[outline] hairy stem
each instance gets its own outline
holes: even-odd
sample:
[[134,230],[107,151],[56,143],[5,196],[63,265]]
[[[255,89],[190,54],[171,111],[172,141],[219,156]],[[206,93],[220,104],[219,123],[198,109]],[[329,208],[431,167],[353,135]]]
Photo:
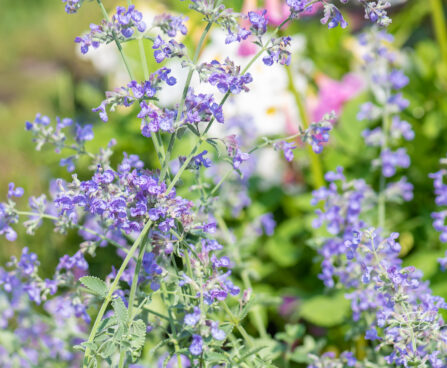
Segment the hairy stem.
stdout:
[[[140,246],[139,253],[136,264],[133,277],[128,301],[128,312],[129,326],[133,319],[133,306],[137,287],[139,278],[139,275],[147,243],[144,241],[142,241]],[[126,352],[121,350],[120,355],[120,361],[119,368],[123,368],[124,367]]]
[[152,225],[152,221],[149,220],[145,225],[143,229],[129,251],[120,268],[116,276],[100,309],[96,318],[88,339],[87,341],[88,345],[85,352],[83,366],[84,368],[88,367],[91,356],[91,350],[90,346],[93,342],[99,327],[100,323],[116,289],[123,273],[132,257],[135,252],[140,245],[146,235],[149,231]]
[[[117,36],[115,32],[113,30],[113,37],[121,56],[124,63],[127,71],[129,75],[132,80],[134,79],[133,76],[131,69],[127,60],[124,55],[124,54],[121,43],[119,41]],[[97,2],[100,7],[104,17],[107,22],[110,22],[110,19],[106,10],[101,0],[97,0]]]
[[[187,94],[191,83],[192,77],[194,70],[192,66],[189,70],[178,109],[176,119],[174,126],[176,128],[179,121],[180,121],[184,106]],[[174,132],[171,136],[163,167],[160,176],[162,181],[166,175],[169,165],[169,163],[174,143],[176,138],[176,134]],[[209,22],[205,28],[202,34],[198,44],[192,61],[194,65],[197,63],[201,50],[207,35],[212,26],[212,22]]]

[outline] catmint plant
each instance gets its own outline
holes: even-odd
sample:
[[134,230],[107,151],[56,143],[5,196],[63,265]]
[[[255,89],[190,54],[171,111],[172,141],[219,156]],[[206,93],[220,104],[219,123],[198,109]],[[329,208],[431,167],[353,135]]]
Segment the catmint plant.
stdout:
[[[39,275],[39,259],[25,247],[19,260],[14,258],[1,272],[2,298],[12,305],[27,296],[27,314],[30,302],[44,306],[50,315],[57,315],[58,326],[73,337],[74,350],[64,342],[56,349],[51,348],[58,340],[45,339],[43,352],[37,345],[16,356],[24,367],[23,360],[48,362],[52,359],[61,359],[74,366],[97,367],[105,365],[123,367],[139,361],[146,339],[157,338],[153,354],[163,365],[190,366],[268,366],[271,360],[254,349],[254,338],[248,335],[241,322],[251,308],[250,293],[236,285],[231,273],[235,265],[215,235],[218,228],[213,200],[223,182],[232,175],[245,180],[243,171],[253,152],[268,145],[284,151],[288,161],[293,157],[294,141],[299,137],[319,153],[328,140],[331,127],[329,116],[292,136],[242,146],[237,137],[211,137],[207,135],[213,123],[226,124],[222,107],[228,98],[249,92],[252,79],[249,69],[259,57],[266,65],[290,63],[290,36],[277,37],[279,29],[317,1],[289,4],[292,14],[270,34],[265,11],[237,14],[219,2],[204,0],[191,1],[190,8],[202,15],[206,24],[193,56],[176,38],[177,34],[187,35],[186,18],[167,14],[157,15],[153,20],[145,19],[130,1],[125,6],[118,6],[111,17],[102,2],[97,0],[103,19],[97,24],[91,24],[89,32],[74,39],[83,54],[109,43],[116,44],[129,78],[127,84],[107,93],[103,102],[93,109],[105,123],[118,107],[140,106],[136,117],[141,120],[141,135],[150,139],[159,161],[160,170],[147,168],[137,155],[125,152],[118,164],[112,164],[115,139],[97,152],[87,151],[85,143],[94,139],[93,126],[80,124],[69,118],[51,118],[39,114],[25,126],[39,151],[43,146],[52,146],[61,157],[60,163],[71,175],[71,180],[57,179],[51,186],[49,196],[29,197],[29,210],[19,210],[15,200],[24,195],[24,190],[13,183],[9,185],[6,202],[0,204],[1,234],[11,241],[17,238],[15,228],[23,217],[28,234],[34,234],[46,220],[51,222],[58,233],[66,234],[74,228],[84,240],[75,254],[62,256],[52,278],[42,279]],[[226,43],[244,41],[250,35],[260,51],[244,66],[238,65],[228,58],[198,63],[198,56],[212,27],[220,27],[227,32]],[[114,247],[122,263],[112,268],[105,278],[90,274],[88,261],[101,247]],[[215,165],[207,150],[220,151],[220,143],[225,147],[223,155],[230,164],[228,173],[210,190],[201,184],[202,173]],[[188,70],[187,82],[181,87],[168,67],[163,66],[149,74],[145,51],[150,46],[156,64],[172,59]],[[201,191],[199,204],[176,193],[184,171],[192,172]],[[140,50],[144,80],[137,81],[122,44],[135,40]],[[160,105],[157,95],[164,88],[180,88],[184,91],[178,104],[168,107]],[[190,152],[176,158],[172,156],[174,145],[188,132],[197,140]],[[272,235],[276,223],[271,214],[265,214],[255,221],[254,231]],[[204,94],[192,88],[191,81],[196,73],[202,85],[209,84],[216,93]],[[81,178],[77,173],[80,157],[89,159],[90,174]],[[63,1],[67,14],[79,12],[83,1]],[[153,310],[154,297],[162,301],[164,312]],[[75,319],[82,332],[71,331],[67,324]],[[240,19],[248,19],[250,26],[247,30],[240,25]],[[328,18],[339,19],[340,13],[334,9]],[[203,150],[202,143],[210,147]]]
[[[117,108],[135,115],[146,144],[156,155],[158,166],[149,168],[135,152],[115,153],[116,139],[94,152],[86,148],[94,138],[94,125],[78,123],[75,118],[52,118],[39,114],[24,125],[38,151],[49,145],[60,156],[59,163],[71,176],[52,180],[48,193],[29,197],[27,210],[17,203],[26,191],[10,182],[4,202],[0,202],[0,233],[9,241],[17,240],[17,226],[21,222],[30,236],[36,233],[46,221],[62,236],[76,231],[83,240],[75,253],[62,256],[50,277],[42,279],[39,267],[46,265],[26,246],[18,259],[14,257],[0,271],[1,326],[14,332],[13,344],[2,343],[8,339],[1,335],[0,357],[9,356],[8,367],[50,366],[119,367],[167,366],[171,367],[273,367],[279,350],[290,351],[301,332],[289,327],[273,339],[264,325],[251,284],[246,254],[233,245],[239,237],[272,237],[276,226],[275,214],[266,211],[253,217],[245,235],[235,234],[221,215],[226,208],[235,217],[252,204],[247,187],[262,148],[271,148],[292,162],[295,150],[306,144],[313,153],[322,153],[335,126],[335,114],[328,110],[320,120],[301,127],[291,136],[259,137],[254,134],[249,116],[225,113],[224,104],[252,91],[254,78],[250,70],[256,62],[287,68],[291,62],[291,39],[282,28],[319,5],[324,9],[320,22],[330,28],[349,26],[339,6],[349,1],[286,0],[288,15],[275,29],[271,27],[266,9],[237,13],[220,0],[192,0],[187,3],[203,22],[201,35],[194,49],[189,49],[180,37],[188,35],[187,17],[162,13],[148,20],[130,0],[111,11],[99,0],[87,5],[98,10],[102,18],[74,40],[82,55],[108,44],[116,44],[129,80],[106,94],[101,104],[91,107],[101,121],[112,125]],[[434,296],[418,269],[402,266],[397,233],[386,233],[386,201],[412,199],[412,185],[404,178],[386,183],[411,162],[400,141],[415,138],[410,124],[399,117],[408,104],[400,91],[409,82],[386,45],[392,38],[382,28],[391,22],[386,11],[390,2],[358,0],[373,27],[359,38],[365,49],[365,67],[374,100],[362,105],[358,117],[372,124],[363,134],[366,144],[378,148],[378,154],[372,165],[380,170],[379,185],[360,179],[348,180],[342,167],[325,175],[328,186],[314,190],[312,204],[317,206],[314,228],[325,226],[328,234],[318,251],[323,264],[320,278],[328,288],[342,288],[351,302],[354,333],[372,344],[365,360],[349,351],[308,356],[309,367],[364,367],[395,366],[445,367],[447,334],[440,311],[447,308],[444,299]],[[201,60],[199,56],[213,27],[226,32],[222,47],[237,42],[251,42],[257,52],[242,66],[225,55],[218,60]],[[115,251],[120,262],[109,267],[107,275],[95,275],[89,262],[104,248]],[[83,11],[85,1],[61,0],[68,15]],[[130,62],[123,44],[135,42],[140,54],[139,64]],[[181,91],[179,100],[169,106],[160,102],[161,91]],[[434,174],[439,204],[443,204],[442,172]],[[249,333],[243,321],[248,314],[255,321],[256,333]],[[173,73],[175,63],[187,73],[183,84]],[[378,206],[377,225],[365,215]],[[435,215],[437,229],[444,232],[442,214]],[[147,49],[155,63],[147,63]],[[135,78],[138,66],[144,79]],[[82,164],[88,161],[88,173]]]
[[[397,241],[399,233],[384,234],[386,221],[385,202],[392,200],[411,200],[413,187],[403,176],[399,181],[386,184],[386,179],[393,177],[399,168],[406,168],[411,164],[404,147],[392,151],[391,146],[399,144],[399,140],[413,140],[414,134],[409,123],[400,119],[399,113],[409,105],[399,90],[409,83],[409,79],[396,66],[396,56],[387,45],[393,38],[383,30],[375,29],[361,35],[360,42],[367,50],[364,58],[376,101],[363,104],[358,115],[358,119],[373,122],[381,119],[381,126],[363,131],[366,145],[380,147],[380,157],[373,162],[373,166],[379,167],[381,171],[378,194],[362,180],[347,181],[342,168],[326,174],[326,180],[330,182],[328,188],[322,188],[314,192],[313,204],[324,201],[324,210],[318,209],[314,226],[319,227],[325,225],[328,232],[334,235],[325,241],[319,252],[323,259],[320,277],[328,288],[342,288],[350,292],[345,296],[351,301],[352,317],[356,325],[350,336],[361,334],[366,341],[371,341],[372,352],[361,362],[354,358],[351,352],[341,354],[339,358],[330,352],[318,357],[313,357],[310,367],[375,366],[396,366],[441,367],[446,365],[445,323],[440,312],[447,307],[444,299],[433,295],[427,282],[422,281],[422,272],[413,267],[404,267],[398,256],[402,248]],[[378,206],[378,229],[370,227],[365,214]],[[433,174],[438,202],[442,203],[442,172]],[[367,7],[367,14],[373,22],[377,21],[386,4],[376,3],[377,8],[372,12]],[[437,229],[441,231],[442,218]],[[379,26],[389,23],[378,21]]]

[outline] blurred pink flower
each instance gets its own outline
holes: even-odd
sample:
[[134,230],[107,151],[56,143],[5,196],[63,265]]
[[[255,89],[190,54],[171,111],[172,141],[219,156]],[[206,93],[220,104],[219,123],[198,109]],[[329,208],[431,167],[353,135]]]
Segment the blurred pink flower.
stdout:
[[[247,57],[255,54],[257,50],[257,46],[252,43],[254,37],[250,36],[247,39],[241,42],[238,48],[237,54],[243,57]],[[257,0],[244,0],[242,8],[242,14],[247,14],[248,12],[257,10]],[[242,19],[241,24],[244,27],[248,29],[250,28],[250,23],[248,19]]]
[[276,26],[280,25],[290,14],[289,8],[284,1],[280,0],[265,0],[264,3],[265,9],[267,9],[267,18],[270,24]]
[[365,86],[363,80],[358,76],[352,73],[349,73],[344,76],[341,81],[334,80],[324,75],[317,78],[317,84],[319,88],[319,93],[317,99],[309,103],[308,106],[310,113],[310,117],[313,122],[318,122],[327,113],[334,111],[338,116],[341,112],[344,104],[358,94]]

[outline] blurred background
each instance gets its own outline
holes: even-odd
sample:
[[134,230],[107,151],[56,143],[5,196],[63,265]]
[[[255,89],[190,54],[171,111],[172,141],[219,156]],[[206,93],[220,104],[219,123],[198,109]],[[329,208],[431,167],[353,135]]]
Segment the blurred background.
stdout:
[[[94,124],[95,139],[88,148],[95,150],[107,144],[112,136],[118,139],[116,162],[121,151],[139,154],[150,168],[158,165],[149,142],[139,134],[139,125],[132,111],[117,111],[106,125],[90,110],[103,100],[105,91],[126,83],[123,65],[112,48],[83,58],[73,40],[87,30],[90,22],[97,23],[102,15],[95,4],[85,3],[77,15],[66,15],[62,2],[51,0],[1,0],[0,31],[2,35],[0,59],[0,191],[5,198],[9,181],[25,188],[26,196],[47,192],[50,181],[54,177],[71,178],[50,148],[37,153],[23,125],[39,112],[50,117],[71,117],[80,122]],[[229,210],[224,216],[236,234],[244,234],[244,227],[262,213],[272,212],[277,225],[274,236],[251,239],[244,251],[256,255],[249,266],[253,271],[253,288],[267,299],[263,313],[269,316],[269,331],[273,333],[283,329],[284,324],[300,322],[317,338],[324,337],[327,344],[343,341],[345,327],[343,323],[351,308],[338,293],[324,294],[323,286],[317,275],[320,269],[314,245],[308,241],[313,235],[310,224],[314,216],[314,208],[310,205],[311,191],[320,184],[306,149],[301,149],[293,163],[286,165],[282,157],[264,159],[278,163],[274,170],[258,170],[250,180],[249,189],[252,205],[234,217]],[[395,45],[402,53],[402,65],[411,82],[402,91],[411,104],[401,117],[411,123],[416,134],[415,140],[406,144],[412,163],[407,175],[415,187],[413,202],[388,207],[387,230],[401,232],[402,255],[404,262],[420,268],[431,283],[435,293],[447,298],[446,274],[439,271],[437,260],[446,251],[432,227],[430,213],[435,210],[433,184],[428,174],[439,170],[439,160],[447,152],[447,47],[445,16],[447,5],[439,0],[424,1],[395,1],[391,13],[393,22],[388,31],[395,36]],[[353,72],[361,72],[361,65],[356,50],[355,36],[364,28],[362,10],[353,5],[345,8],[349,28],[328,30],[320,24],[318,15],[300,20],[284,31],[297,39],[291,68],[293,88],[287,72],[272,69],[274,92],[253,86],[252,97],[246,101],[249,111],[261,100],[273,101],[261,109],[254,118],[260,134],[284,135],[294,122],[304,119],[295,99],[297,90],[310,121],[324,105],[337,109],[340,115],[330,143],[318,160],[324,172],[340,165],[345,167],[349,178],[365,178],[373,185],[377,185],[377,174],[371,171],[370,161],[377,156],[376,150],[365,148],[361,133],[366,125],[356,120],[359,105],[368,100],[368,93]],[[33,238],[20,231],[17,241],[11,243],[0,237],[0,260],[2,264],[26,245],[44,261],[50,275],[59,257],[66,253],[74,254],[81,240],[76,232],[64,237],[52,232],[48,223]],[[198,17],[187,9],[187,2],[141,0],[136,5],[147,14],[170,10],[188,13],[190,32],[184,43],[195,44],[203,25]],[[102,249],[94,261],[109,259],[93,265],[93,274],[107,274],[115,256]],[[244,7],[265,7],[264,1],[226,1],[227,6],[240,10]],[[221,52],[218,33],[210,36],[207,55],[212,56]],[[137,60],[136,45],[128,44],[125,51]],[[109,10],[121,2],[108,0],[104,3]],[[263,68],[253,72],[263,74]],[[272,6],[276,1],[265,1]],[[272,100],[273,94],[281,97]]]

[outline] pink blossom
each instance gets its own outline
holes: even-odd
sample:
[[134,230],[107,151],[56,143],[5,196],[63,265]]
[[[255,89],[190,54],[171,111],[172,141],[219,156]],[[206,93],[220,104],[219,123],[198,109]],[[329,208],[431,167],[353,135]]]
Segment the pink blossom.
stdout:
[[320,76],[317,80],[317,84],[319,88],[319,93],[316,101],[309,103],[309,108],[312,121],[316,122],[321,120],[324,115],[333,111],[338,115],[341,113],[344,104],[360,92],[364,87],[364,83],[360,77],[354,74],[350,73],[344,76],[341,81],[334,80],[326,76]]
[[264,0],[265,9],[267,9],[267,18],[270,24],[276,26],[280,25],[290,14],[289,8],[284,1],[280,0]]

